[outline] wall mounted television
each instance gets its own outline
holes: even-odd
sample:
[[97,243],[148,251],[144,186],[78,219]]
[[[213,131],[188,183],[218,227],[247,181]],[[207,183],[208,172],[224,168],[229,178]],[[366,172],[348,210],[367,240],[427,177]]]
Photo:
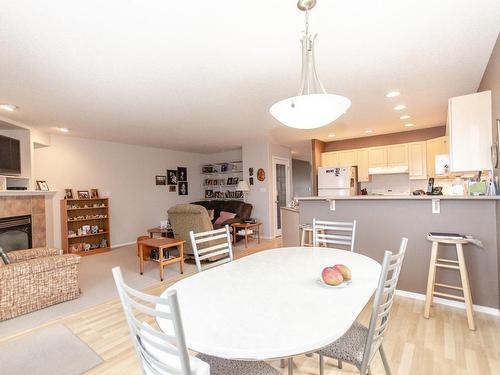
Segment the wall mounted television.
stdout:
[[19,140],[4,136],[0,135],[0,173],[9,174],[21,174],[21,165],[20,144]]

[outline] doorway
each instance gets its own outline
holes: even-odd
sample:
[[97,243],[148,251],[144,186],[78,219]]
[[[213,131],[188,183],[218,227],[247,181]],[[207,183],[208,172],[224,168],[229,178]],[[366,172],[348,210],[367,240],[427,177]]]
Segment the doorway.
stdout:
[[273,203],[274,231],[275,238],[282,235],[281,207],[286,207],[291,198],[290,179],[290,161],[289,159],[272,156],[272,160],[274,177],[273,180]]

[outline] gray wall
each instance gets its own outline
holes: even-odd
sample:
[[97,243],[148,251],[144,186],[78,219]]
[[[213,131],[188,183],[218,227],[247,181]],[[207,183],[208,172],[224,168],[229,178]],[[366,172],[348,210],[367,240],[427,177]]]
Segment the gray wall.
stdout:
[[[465,244],[464,249],[474,304],[499,308],[498,279],[498,235],[499,229],[497,223],[498,201],[490,200],[477,201],[473,200],[441,200],[441,214],[431,213],[431,200],[336,200],[336,211],[330,211],[328,201],[300,201],[300,223],[311,223],[314,217],[324,220],[347,221],[357,220],[357,227],[355,251],[381,262],[385,250],[397,251],[402,237],[409,238],[407,251],[397,289],[425,294],[429,265],[431,243],[425,239],[428,231],[455,232],[472,235],[483,242],[484,248]],[[459,277],[457,270],[440,270],[438,272],[437,282],[458,285]],[[440,245],[440,257],[456,259],[456,252],[453,247]]]
[[292,159],[292,174],[293,190],[292,197],[304,197],[312,195],[312,183],[311,164],[310,162],[296,159]]

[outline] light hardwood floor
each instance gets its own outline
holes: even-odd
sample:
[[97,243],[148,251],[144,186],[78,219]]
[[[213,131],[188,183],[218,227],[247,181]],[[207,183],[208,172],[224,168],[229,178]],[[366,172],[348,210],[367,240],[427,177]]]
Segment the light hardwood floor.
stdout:
[[[477,330],[473,332],[468,329],[464,310],[437,305],[433,307],[431,320],[423,319],[424,302],[396,296],[389,326],[384,343],[393,374],[479,374],[484,375],[500,373],[500,318],[476,313]],[[141,374],[131,342],[119,299],[106,303],[44,325],[61,323],[69,328],[103,358],[104,362],[87,374]],[[313,375],[319,373],[317,356],[310,357],[301,356],[294,358],[295,374]],[[326,360],[325,374],[349,374],[358,373],[355,368],[346,363],[341,371],[335,367],[336,361]],[[280,245],[275,241],[263,241],[258,245],[242,252],[237,256],[243,256]],[[157,295],[178,279],[146,289],[148,293]],[[381,360],[376,357],[372,366],[372,374],[384,374]],[[360,316],[360,320],[366,324],[369,312],[368,306]],[[278,360],[269,362],[285,374],[287,369],[280,369]],[[15,336],[15,337],[32,332],[32,330]]]

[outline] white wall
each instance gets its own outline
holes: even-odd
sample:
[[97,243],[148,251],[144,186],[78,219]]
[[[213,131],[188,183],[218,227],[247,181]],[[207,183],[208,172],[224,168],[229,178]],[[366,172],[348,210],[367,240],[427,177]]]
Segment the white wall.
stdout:
[[239,148],[237,149],[203,155],[203,163],[205,164],[214,163],[218,163],[236,161],[241,161],[242,159],[242,150],[243,149]]
[[[34,168],[36,179],[46,180],[51,190],[58,190],[53,203],[54,221],[54,241],[56,246],[60,246],[60,207],[59,200],[63,198],[64,188],[72,188],[75,195],[77,190],[99,189],[100,194],[110,194],[111,245],[134,242],[137,236],[144,234],[146,229],[159,225],[159,221],[167,218],[167,208],[179,203],[186,203],[200,199],[202,195],[200,168],[206,155],[93,140],[56,135],[51,137],[49,147],[35,149]],[[178,167],[188,167],[188,196],[180,196],[172,192],[168,192],[168,186],[155,186],[155,175],[165,175],[167,169],[174,169]]]

